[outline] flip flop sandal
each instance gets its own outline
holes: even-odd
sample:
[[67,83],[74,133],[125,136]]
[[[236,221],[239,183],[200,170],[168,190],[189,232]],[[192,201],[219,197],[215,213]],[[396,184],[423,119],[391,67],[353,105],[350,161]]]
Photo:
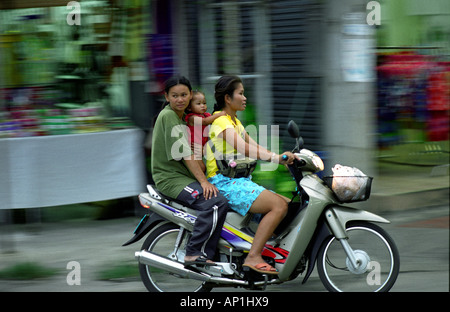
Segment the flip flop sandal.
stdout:
[[266,263],[260,263],[254,266],[246,264],[242,265],[245,267],[247,267],[259,273],[264,274],[276,275],[278,274],[278,270],[270,265]]
[[185,267],[188,266],[198,265],[203,266],[213,266],[217,264],[213,262],[208,262],[208,260],[207,258],[203,256],[199,256],[199,257],[192,261],[186,261],[184,264]]

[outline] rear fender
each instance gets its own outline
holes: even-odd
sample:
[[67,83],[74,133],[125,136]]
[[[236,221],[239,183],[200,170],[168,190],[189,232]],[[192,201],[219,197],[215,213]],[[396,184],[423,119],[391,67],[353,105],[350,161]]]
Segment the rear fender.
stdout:
[[143,217],[141,221],[136,228],[134,232],[134,236],[128,241],[121,246],[126,246],[136,242],[138,241],[154,228],[159,224],[162,222],[167,221],[167,220],[157,214],[153,212],[149,214],[148,214]]

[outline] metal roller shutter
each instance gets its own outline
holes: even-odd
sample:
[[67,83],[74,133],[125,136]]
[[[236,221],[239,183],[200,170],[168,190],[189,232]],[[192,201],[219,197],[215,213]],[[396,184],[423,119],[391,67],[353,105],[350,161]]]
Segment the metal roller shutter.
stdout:
[[[280,140],[283,150],[291,149],[294,141],[288,135],[286,129],[287,122],[292,119],[298,123],[307,148],[314,150],[322,149],[321,89],[321,24],[323,20],[323,3],[319,0],[279,0],[277,1],[236,1],[234,5],[238,8],[236,20],[238,29],[234,38],[238,46],[232,48],[231,56],[239,53],[238,58],[230,61],[230,57],[225,60],[224,32],[228,29],[225,23],[224,10],[231,1],[183,1],[186,14],[189,39],[190,78],[195,85],[204,79],[230,72],[229,67],[240,69],[238,74],[246,78],[246,94],[250,102],[255,102],[254,86],[255,78],[261,70],[256,68],[255,59],[261,45],[269,44],[271,48],[269,61],[271,70],[272,111],[266,112],[273,115],[272,123],[280,126]],[[253,19],[252,13],[260,5],[268,6],[266,11],[270,32],[270,42],[255,42],[255,30],[259,23]],[[203,19],[210,21],[205,26],[211,29],[208,37],[202,40],[198,33],[202,31],[199,21]],[[202,70],[207,73],[204,78],[200,72],[202,54],[213,62],[207,64],[208,68]],[[203,14],[211,14],[211,16],[202,16],[200,8],[204,8]],[[261,103],[257,103],[255,110],[261,109]]]
[[322,146],[321,101],[320,95],[321,87],[320,62],[320,25],[323,17],[322,6],[318,1],[290,1],[282,0],[270,5],[270,13],[272,48],[272,72],[274,123],[280,125],[280,140],[283,144],[284,149],[291,149],[294,141],[288,135],[286,129],[287,122],[292,119],[299,125],[306,147],[313,150],[320,150]]

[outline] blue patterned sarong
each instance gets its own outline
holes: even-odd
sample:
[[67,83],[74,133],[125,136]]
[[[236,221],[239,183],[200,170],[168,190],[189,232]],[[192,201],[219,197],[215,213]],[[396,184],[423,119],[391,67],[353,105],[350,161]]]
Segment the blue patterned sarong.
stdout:
[[252,204],[265,188],[251,181],[251,176],[246,178],[230,178],[226,177],[221,174],[216,174],[215,176],[208,179],[208,181],[217,187],[221,194],[225,196],[228,201],[231,208],[243,216],[247,214]]

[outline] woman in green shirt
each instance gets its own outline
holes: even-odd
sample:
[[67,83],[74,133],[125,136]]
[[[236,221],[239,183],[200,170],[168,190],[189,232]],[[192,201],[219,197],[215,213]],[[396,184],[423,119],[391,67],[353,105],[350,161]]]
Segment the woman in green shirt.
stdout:
[[192,97],[192,90],[189,80],[183,76],[171,77],[166,83],[165,90],[166,105],[157,117],[153,130],[152,141],[152,160],[151,164],[152,176],[159,191],[166,196],[182,201],[197,211],[197,219],[195,223],[193,233],[186,249],[185,265],[199,264],[204,265],[214,264],[213,259],[222,228],[228,209],[228,203],[225,197],[219,193],[216,187],[209,182],[195,159],[187,139],[187,127],[183,119],[184,112]]

